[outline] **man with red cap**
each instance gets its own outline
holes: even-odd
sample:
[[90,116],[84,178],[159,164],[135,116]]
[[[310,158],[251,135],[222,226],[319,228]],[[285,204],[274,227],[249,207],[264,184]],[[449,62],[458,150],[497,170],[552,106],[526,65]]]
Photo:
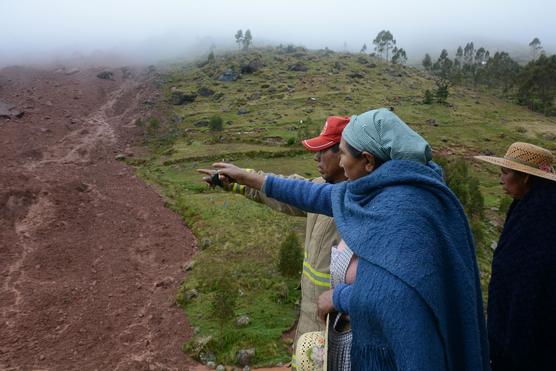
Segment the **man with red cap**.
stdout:
[[[320,295],[330,289],[330,258],[332,246],[337,245],[340,241],[333,218],[324,215],[308,213],[268,197],[259,191],[236,183],[232,183],[223,187],[233,192],[242,194],[248,198],[267,205],[276,210],[295,216],[307,216],[307,221],[305,243],[305,255],[301,280],[301,286],[302,296],[299,319],[295,338],[294,349],[300,335],[307,332],[324,330],[324,323],[320,321],[317,312],[317,302]],[[339,164],[340,159],[339,148],[342,132],[350,120],[349,116],[329,116],[319,136],[302,141],[303,146],[308,150],[315,153],[315,160],[321,177],[312,181],[316,182],[338,183],[346,180],[344,170]],[[215,174],[214,170],[199,170],[209,176],[202,178],[212,185],[211,178]],[[296,362],[295,357],[292,361],[292,368],[296,368]],[[291,178],[303,178],[298,175],[292,175]]]

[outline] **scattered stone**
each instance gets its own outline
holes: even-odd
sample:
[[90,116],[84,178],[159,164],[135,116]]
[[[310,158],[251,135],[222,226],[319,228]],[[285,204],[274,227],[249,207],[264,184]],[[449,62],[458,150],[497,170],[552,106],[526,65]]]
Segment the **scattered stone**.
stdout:
[[251,321],[250,317],[249,317],[246,315],[242,315],[237,319],[236,324],[239,327],[244,327],[249,325]]
[[217,78],[217,80],[221,81],[226,82],[236,81],[239,77],[240,76],[231,69],[227,69],[226,71]]
[[23,111],[20,111],[16,109],[14,105],[9,104],[6,102],[0,101],[0,118],[5,118],[10,119],[15,118],[19,118],[23,117],[24,113]]
[[216,367],[216,371],[226,371],[226,369],[224,365],[219,365]]
[[119,161],[123,161],[126,160],[126,155],[121,153],[120,153],[115,156],[115,160]]
[[496,241],[492,241],[490,245],[491,249],[494,250],[495,250],[497,246],[497,242]]
[[114,80],[113,75],[114,74],[110,71],[103,71],[97,74],[97,78],[107,80]]
[[207,97],[211,96],[215,94],[215,91],[209,88],[205,87],[200,87],[197,92],[199,96]]
[[171,93],[171,103],[174,105],[182,105],[188,102],[192,102],[196,99],[197,95],[197,94],[192,92],[188,94],[180,91],[175,91]]
[[256,72],[261,69],[264,65],[264,64],[260,58],[253,58],[248,64],[244,64],[240,66],[240,72],[243,73],[248,74]]
[[239,351],[236,355],[236,362],[242,366],[246,366],[250,364],[252,360],[256,353],[256,352],[255,348],[250,348],[246,349],[243,349]]
[[206,364],[207,368],[211,369],[215,369],[216,367],[216,363],[212,361],[208,361]]
[[122,76],[123,79],[129,79],[133,77],[133,76],[132,72],[130,68],[126,66],[125,66],[121,68]]
[[207,120],[201,120],[197,122],[193,125],[196,127],[208,127],[209,123],[209,121]]
[[296,63],[288,66],[288,69],[289,71],[304,72],[308,70],[308,68],[305,64],[301,63]]
[[175,281],[174,278],[170,277],[167,277],[162,280],[155,283],[155,287],[159,287],[166,288],[170,287],[174,282]]
[[65,75],[72,75],[77,73],[81,71],[77,68],[72,68],[70,69],[66,71],[65,70]]
[[243,369],[243,371],[250,371],[250,367],[249,366],[245,366]]
[[189,302],[194,299],[198,297],[199,295],[198,291],[196,289],[192,289],[187,291],[184,293],[184,298],[185,302]]
[[430,119],[426,120],[426,123],[431,126],[437,127],[438,125],[437,121],[434,119]]
[[365,77],[365,75],[359,72],[355,72],[348,74],[348,77],[356,79],[360,79]]
[[243,115],[248,113],[249,112],[246,107],[240,107],[240,109],[238,111],[238,115]]
[[209,247],[212,243],[212,241],[208,238],[204,238],[201,242],[200,246],[202,250],[203,250]]
[[[184,273],[185,272],[191,271],[194,267],[197,261],[191,260],[183,266]],[[197,167],[196,165],[195,167]]]

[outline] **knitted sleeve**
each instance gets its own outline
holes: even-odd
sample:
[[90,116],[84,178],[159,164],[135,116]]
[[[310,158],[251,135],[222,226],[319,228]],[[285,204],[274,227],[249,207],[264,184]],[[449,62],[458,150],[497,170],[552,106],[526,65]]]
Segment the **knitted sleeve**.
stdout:
[[333,304],[335,309],[340,312],[345,314],[349,314],[349,303],[352,289],[352,285],[348,284],[339,284],[334,288],[333,295]]
[[263,186],[263,192],[268,196],[278,200],[289,204],[311,213],[321,214],[329,216],[333,216],[331,198],[332,184],[317,184],[302,180],[285,179],[271,176],[267,176]]

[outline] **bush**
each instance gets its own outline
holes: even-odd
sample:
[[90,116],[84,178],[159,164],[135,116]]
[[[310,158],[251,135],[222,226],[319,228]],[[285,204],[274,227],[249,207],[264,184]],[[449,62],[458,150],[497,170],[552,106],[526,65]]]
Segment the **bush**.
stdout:
[[433,102],[434,97],[433,93],[429,90],[427,88],[424,93],[423,104],[432,104]]
[[213,293],[213,298],[211,304],[211,313],[219,324],[221,329],[221,330],[227,322],[234,318],[235,314],[235,308],[238,297],[238,290],[232,283],[227,274],[222,274],[214,283],[215,290]]
[[298,274],[302,265],[303,258],[303,254],[301,246],[298,238],[295,232],[290,232],[285,239],[281,245],[279,255],[279,270],[282,275],[292,277]]
[[223,129],[223,121],[221,117],[217,115],[216,115],[212,117],[211,118],[208,126],[210,131],[222,131]]

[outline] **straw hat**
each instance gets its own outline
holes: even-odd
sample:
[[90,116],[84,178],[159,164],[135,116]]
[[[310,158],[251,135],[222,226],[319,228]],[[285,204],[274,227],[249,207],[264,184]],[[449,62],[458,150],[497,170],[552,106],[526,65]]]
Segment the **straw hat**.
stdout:
[[329,316],[327,316],[325,331],[317,331],[304,333],[298,339],[296,347],[295,355],[297,366],[297,370],[304,371],[327,371],[328,335]]
[[520,142],[514,142],[508,149],[503,158],[491,156],[475,156],[475,158],[484,161],[507,168],[536,176],[551,180],[556,182],[556,175],[553,167],[554,157],[551,152],[543,148],[528,143]]

